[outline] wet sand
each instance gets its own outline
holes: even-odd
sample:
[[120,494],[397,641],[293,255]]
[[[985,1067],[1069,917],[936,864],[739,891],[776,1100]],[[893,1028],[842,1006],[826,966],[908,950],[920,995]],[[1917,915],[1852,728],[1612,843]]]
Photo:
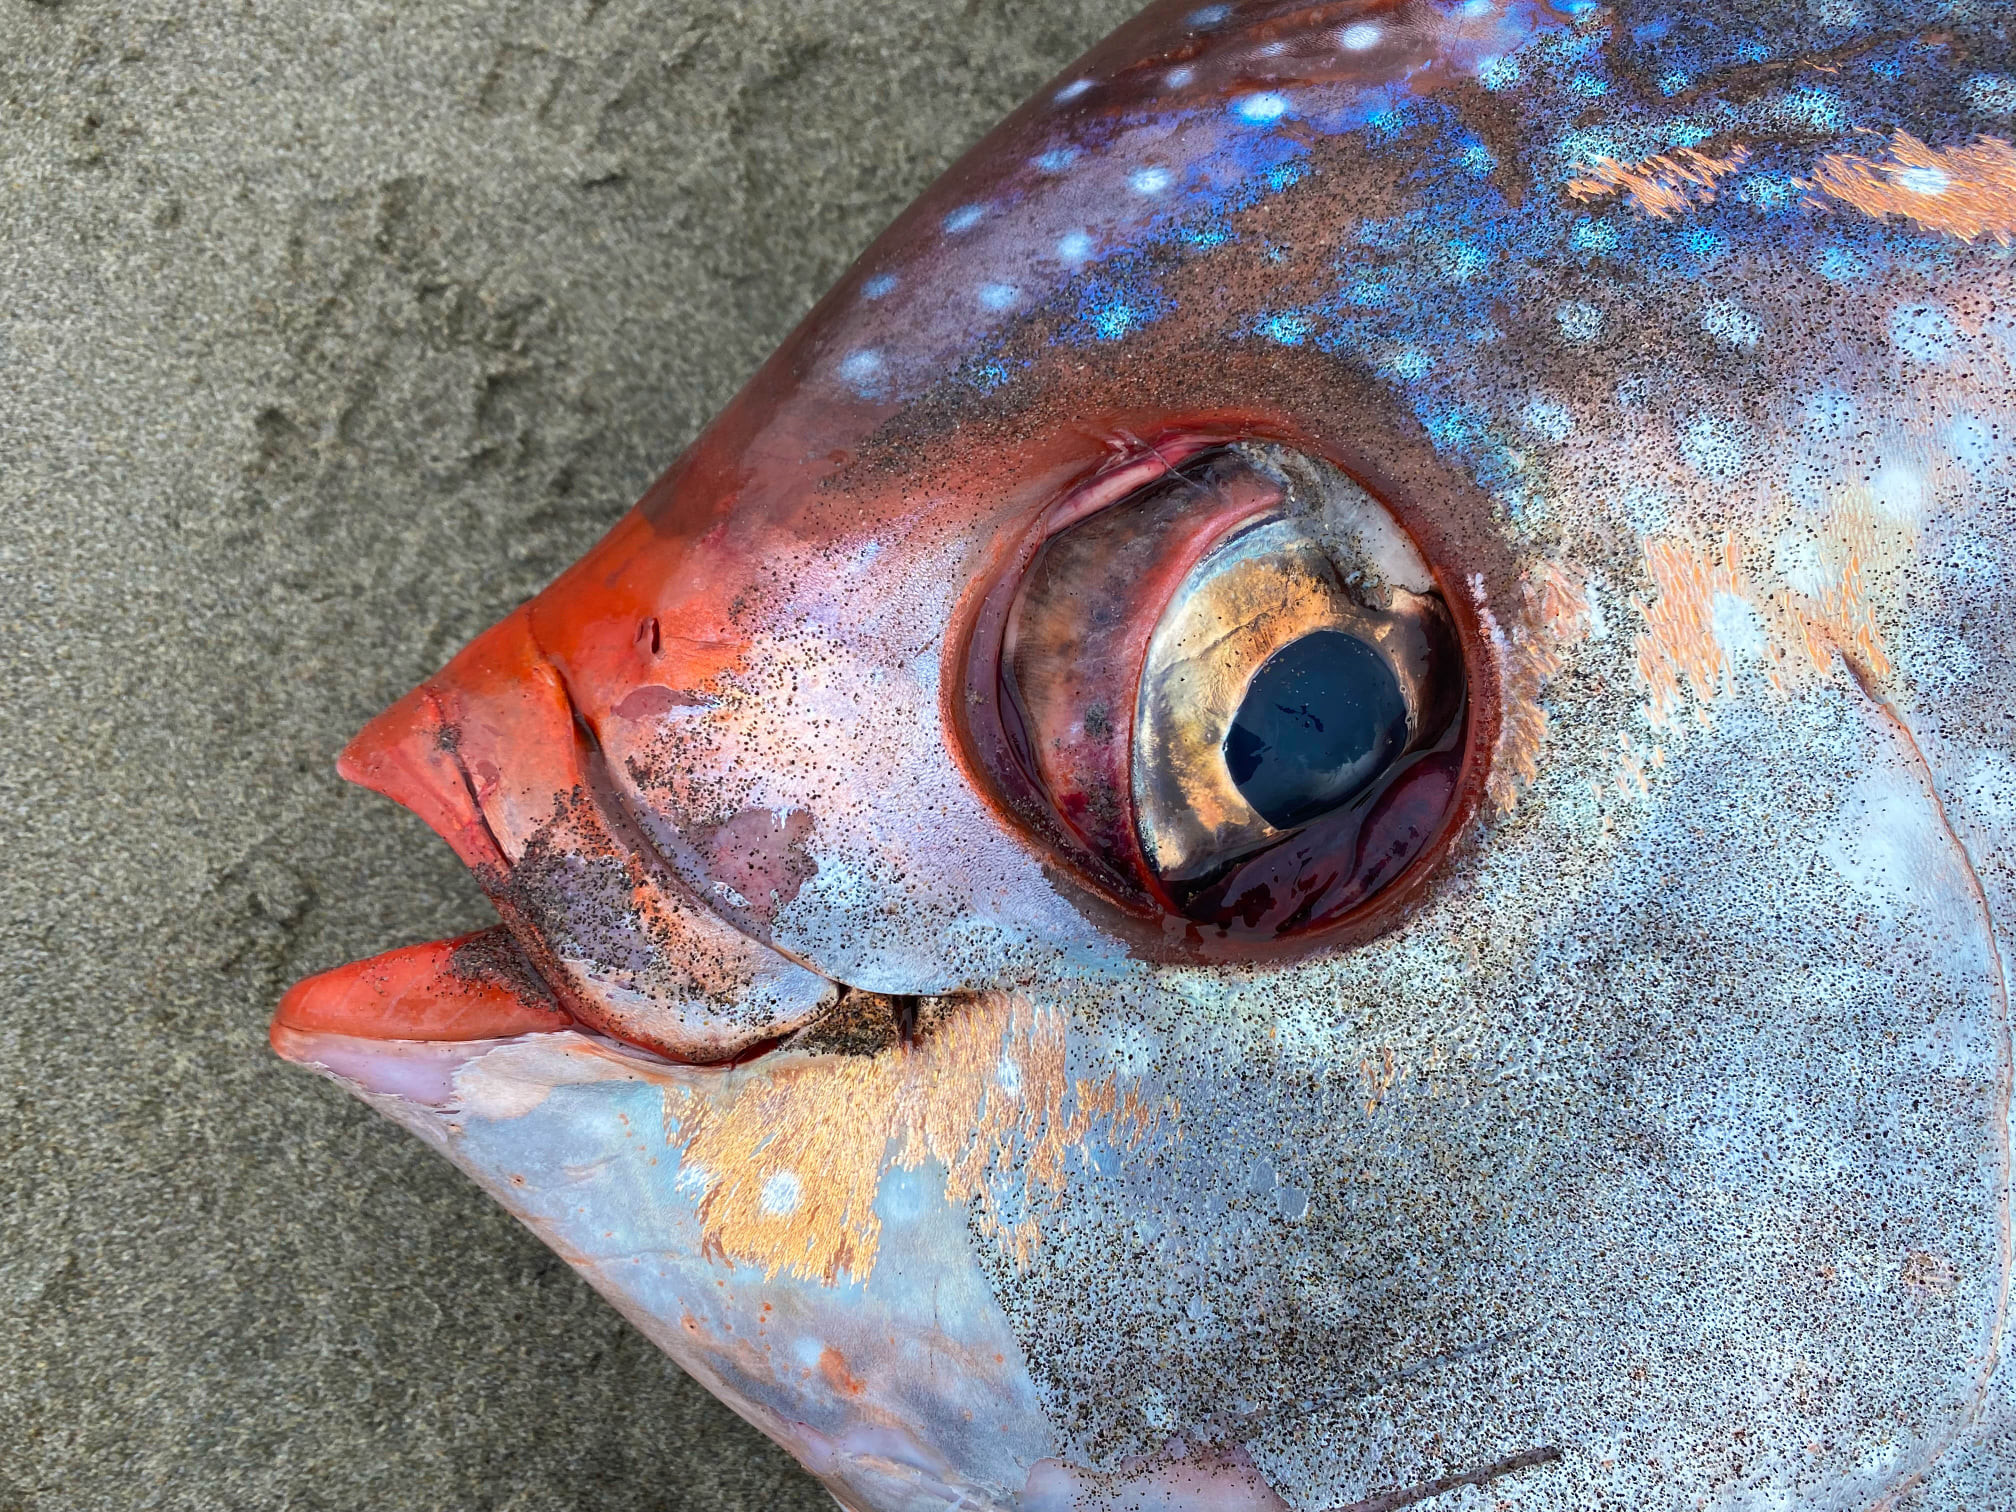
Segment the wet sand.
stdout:
[[487,4],[186,7],[11,0],[0,11],[0,838],[0,983],[0,1512],[82,1508],[813,1509],[832,1505],[790,1462],[703,1393],[436,1155],[264,1047],[270,1006],[291,979],[348,959],[489,922],[488,905],[417,819],[334,778],[331,761],[349,732],[566,565],[630,504],[893,213],[991,123],[1133,8],[1128,0]]

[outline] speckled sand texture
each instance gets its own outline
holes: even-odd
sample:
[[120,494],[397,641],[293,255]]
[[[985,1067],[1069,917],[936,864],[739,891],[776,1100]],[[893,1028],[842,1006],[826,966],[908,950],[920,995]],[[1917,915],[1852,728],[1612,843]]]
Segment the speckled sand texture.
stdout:
[[271,1003],[301,973],[489,921],[488,905],[421,823],[332,775],[346,735],[581,552],[679,450],[873,234],[973,138],[1132,9],[1130,0],[637,3],[151,6],[0,0],[0,774],[6,923],[0,946],[0,1512],[79,1508],[824,1508],[824,1493],[657,1354],[546,1250],[422,1145],[265,1049]]

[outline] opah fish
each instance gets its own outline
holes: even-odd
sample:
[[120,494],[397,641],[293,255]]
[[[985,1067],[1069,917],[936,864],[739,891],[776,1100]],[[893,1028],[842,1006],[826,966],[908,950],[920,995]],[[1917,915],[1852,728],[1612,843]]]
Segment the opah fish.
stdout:
[[503,924],[313,977],[281,1004],[272,1038],[431,1142],[531,1226],[688,1370],[798,1457],[850,1508],[1387,1508],[1446,1491],[1538,1508],[1983,1507],[2016,1480],[2011,1372],[2008,949],[2016,798],[2012,489],[2016,71],[2003,12],[1968,4],[1180,3],[1153,6],[1011,117],[889,229],[673,468],[588,556],[358,735],[341,770],[419,812],[479,875]]

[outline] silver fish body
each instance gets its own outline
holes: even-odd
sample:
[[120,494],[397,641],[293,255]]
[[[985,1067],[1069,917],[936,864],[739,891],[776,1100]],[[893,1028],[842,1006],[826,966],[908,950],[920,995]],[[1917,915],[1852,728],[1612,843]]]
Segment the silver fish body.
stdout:
[[[399,995],[350,968],[290,996],[274,1038],[433,1144],[536,1230],[660,1345],[857,1509],[1349,1508],[1440,1494],[1525,1508],[1972,1508],[2016,1505],[2016,1380],[2008,1360],[2011,1056],[2006,959],[2016,907],[2016,274],[2016,57],[1994,6],[1842,5],[1222,4],[1156,5],[1019,111],[884,235],[699,442],[587,559],[360,737],[346,770],[422,811],[486,880],[516,944]],[[1107,821],[1023,804],[978,735],[1014,561],[1194,457],[1247,458],[1227,519],[1267,506],[1277,452],[1363,487],[1428,562],[1466,665],[1451,828],[1363,911],[1252,944],[1059,844]],[[351,1022],[329,1003],[441,1001],[463,991],[516,1007],[439,1033]],[[1072,727],[1087,762],[1132,715],[1100,708]]]

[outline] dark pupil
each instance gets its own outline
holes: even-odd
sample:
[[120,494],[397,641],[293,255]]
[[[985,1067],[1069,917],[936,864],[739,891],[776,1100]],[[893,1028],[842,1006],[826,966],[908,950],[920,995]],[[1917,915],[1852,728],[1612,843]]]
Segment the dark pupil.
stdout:
[[1242,795],[1268,823],[1280,829],[1300,824],[1342,804],[1368,786],[1406,746],[1406,706],[1394,675],[1378,652],[1354,636],[1335,630],[1319,630],[1294,641],[1271,656],[1254,676],[1225,740],[1224,751],[1230,774]]

